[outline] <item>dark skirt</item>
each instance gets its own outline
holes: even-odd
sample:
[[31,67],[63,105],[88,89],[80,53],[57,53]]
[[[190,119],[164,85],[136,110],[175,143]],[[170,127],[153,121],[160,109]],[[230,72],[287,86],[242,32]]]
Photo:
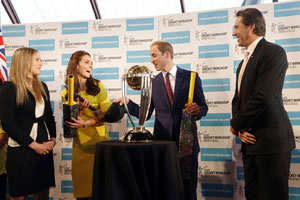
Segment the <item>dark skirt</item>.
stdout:
[[51,187],[55,185],[53,154],[52,150],[48,155],[39,155],[33,150],[28,147],[9,147],[7,153],[7,164],[6,162],[8,179],[9,193],[11,197],[16,197],[23,196],[39,192],[45,189]]

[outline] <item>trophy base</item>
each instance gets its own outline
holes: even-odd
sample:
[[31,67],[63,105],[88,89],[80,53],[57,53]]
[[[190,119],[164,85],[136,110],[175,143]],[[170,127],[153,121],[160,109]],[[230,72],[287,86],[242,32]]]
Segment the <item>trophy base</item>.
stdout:
[[134,129],[130,131],[125,135],[125,136],[123,140],[125,142],[149,142],[153,141],[153,137],[149,130],[144,129],[140,130]]

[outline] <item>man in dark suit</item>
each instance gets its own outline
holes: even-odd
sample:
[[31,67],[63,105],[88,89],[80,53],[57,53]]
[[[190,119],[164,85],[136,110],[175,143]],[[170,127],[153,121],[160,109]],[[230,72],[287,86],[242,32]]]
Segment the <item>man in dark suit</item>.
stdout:
[[288,200],[288,180],[290,167],[291,151],[295,146],[295,142],[292,128],[287,114],[284,108],[282,98],[282,90],[286,71],[288,66],[286,54],[283,48],[275,44],[268,42],[263,38],[265,35],[265,21],[261,12],[254,8],[249,8],[237,12],[233,35],[237,37],[238,45],[246,48],[246,56],[237,69],[236,88],[234,97],[232,101],[232,116],[230,129],[233,134],[238,136],[242,142],[242,148],[244,169],[245,185],[245,193],[247,200]]
[[[179,145],[180,126],[181,122],[182,110],[184,109],[197,120],[206,115],[208,108],[205,102],[205,98],[203,92],[200,78],[196,74],[195,85],[193,103],[187,105],[189,89],[191,72],[180,68],[175,65],[173,61],[173,48],[170,43],[163,41],[157,41],[152,44],[150,50],[151,62],[155,67],[157,71],[161,71],[154,79],[152,83],[152,91],[151,102],[149,110],[148,119],[150,118],[155,108],[154,140],[172,140],[176,142],[177,146]],[[197,135],[197,126],[194,120],[193,142],[191,172],[189,178],[183,180],[184,185],[186,200],[196,200],[197,196],[196,192],[197,184],[198,156],[200,150]],[[139,106],[130,100],[127,103],[130,114],[138,117],[139,111]],[[169,98],[166,86],[167,82],[165,77],[169,75],[170,85],[172,89],[173,101]]]

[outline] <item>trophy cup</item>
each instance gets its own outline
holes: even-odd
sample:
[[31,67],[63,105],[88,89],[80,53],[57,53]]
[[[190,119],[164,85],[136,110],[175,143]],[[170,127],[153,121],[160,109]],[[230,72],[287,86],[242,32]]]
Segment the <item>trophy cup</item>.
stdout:
[[75,137],[77,134],[77,130],[76,128],[72,128],[66,125],[65,122],[66,121],[72,121],[71,117],[77,119],[78,113],[78,105],[74,100],[74,94],[73,96],[74,90],[74,76],[72,75],[68,75],[67,79],[68,83],[68,99],[66,103],[67,104],[63,104],[63,119],[64,123],[63,127],[64,137],[67,138]]
[[[131,123],[133,127],[133,130],[130,130],[124,137],[123,141],[128,142],[145,142],[153,140],[153,137],[150,131],[146,130],[144,126],[148,112],[150,104],[151,98],[151,84],[154,77],[148,68],[144,66],[135,65],[130,68],[127,73],[122,76],[122,95],[126,112]],[[129,112],[128,108],[126,104],[126,96],[125,79],[128,85],[134,90],[140,90],[140,98],[139,119],[139,123],[138,127],[135,126]]]

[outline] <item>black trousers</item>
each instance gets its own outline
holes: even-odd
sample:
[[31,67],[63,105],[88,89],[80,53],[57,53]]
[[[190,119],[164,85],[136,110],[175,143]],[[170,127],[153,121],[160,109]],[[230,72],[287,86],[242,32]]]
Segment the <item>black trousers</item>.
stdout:
[[3,174],[1,175],[0,176],[0,200],[5,200],[6,198],[7,181],[7,174]]
[[264,155],[250,155],[246,153],[243,154],[244,173],[245,181],[245,194],[247,200],[288,200],[288,182],[290,167],[291,155],[291,151],[276,154]]
[[191,176],[191,179],[183,180],[185,196],[185,200],[197,200],[197,190],[198,172],[198,154],[200,153],[194,153],[193,151],[192,158]]

